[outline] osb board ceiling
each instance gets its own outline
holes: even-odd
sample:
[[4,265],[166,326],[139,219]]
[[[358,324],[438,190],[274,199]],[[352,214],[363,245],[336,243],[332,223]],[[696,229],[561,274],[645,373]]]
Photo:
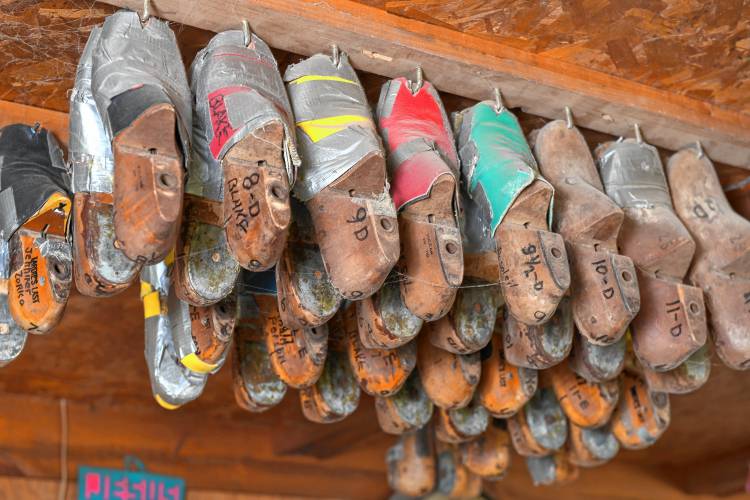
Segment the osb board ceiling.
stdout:
[[392,13],[473,34],[491,37],[497,41],[523,50],[548,56],[739,111],[750,113],[750,2],[743,0],[553,0],[545,2],[514,0],[357,0],[363,3],[382,8]]
[[[505,44],[531,52],[539,53],[735,110],[750,113],[750,2],[741,0],[554,0],[547,2],[530,2],[523,0],[358,0],[396,14],[496,39]],[[99,22],[115,8],[87,0],[0,0],[0,98],[62,111],[67,110],[67,90],[71,88],[78,56],[92,26]],[[189,30],[181,39],[195,38],[197,30]]]

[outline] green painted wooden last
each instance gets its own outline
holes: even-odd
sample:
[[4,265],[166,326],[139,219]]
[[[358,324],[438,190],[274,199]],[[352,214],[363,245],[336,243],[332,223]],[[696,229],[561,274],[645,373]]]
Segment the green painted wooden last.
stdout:
[[[477,104],[461,113],[459,137],[459,153],[461,158],[463,174],[467,184],[470,196],[481,205],[489,209],[490,228],[493,235],[507,213],[512,204],[522,191],[537,178],[542,179],[535,160],[518,121],[515,115],[504,108],[498,113],[493,102],[485,101]],[[548,218],[551,225],[552,209],[551,205],[548,209]]]

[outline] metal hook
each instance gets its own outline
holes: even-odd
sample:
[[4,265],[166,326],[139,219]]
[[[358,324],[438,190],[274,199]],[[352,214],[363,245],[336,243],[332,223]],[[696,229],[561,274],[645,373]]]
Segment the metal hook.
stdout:
[[704,154],[704,150],[703,150],[701,142],[698,139],[697,141],[696,139],[695,144],[698,154],[698,159],[703,158]]
[[424,83],[423,70],[420,64],[416,68],[416,82],[411,82],[410,89],[412,94],[416,94],[422,87]]
[[643,139],[640,127],[638,123],[634,123],[634,130],[636,142],[640,144],[643,142]]
[[246,47],[250,47],[252,40],[252,32],[249,23],[247,19],[242,19],[242,27],[244,43]]
[[568,129],[572,129],[574,125],[572,112],[570,107],[569,106],[565,106],[564,110],[565,114],[567,127]]
[[339,48],[337,44],[331,44],[331,53],[332,61],[335,66],[338,66],[340,61],[340,52]]
[[141,22],[143,23],[147,22],[150,18],[151,17],[150,6],[150,0],[144,0],[143,5],[143,9],[142,14],[140,17]]
[[495,103],[495,110],[498,114],[502,112],[505,108],[503,101],[501,92],[500,92],[499,88],[495,87],[493,90],[494,99]]

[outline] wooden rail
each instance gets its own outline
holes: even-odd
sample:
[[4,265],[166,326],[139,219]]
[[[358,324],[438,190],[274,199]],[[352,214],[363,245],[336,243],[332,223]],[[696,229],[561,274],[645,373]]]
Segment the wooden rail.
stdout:
[[[499,87],[508,105],[547,118],[561,118],[565,106],[572,106],[577,124],[595,130],[616,135],[631,135],[632,123],[639,122],[649,142],[672,151],[698,139],[713,160],[750,169],[750,115],[733,111],[541,55],[530,53],[481,37],[402,17],[348,0],[307,1],[301,0],[151,0],[152,13],[168,20],[216,32],[239,27],[243,18],[249,20],[252,29],[274,47],[304,55],[327,50],[332,42],[347,52],[358,69],[390,77],[412,74],[417,64],[422,65],[426,77],[440,90],[479,100],[492,97],[492,87]],[[104,0],[109,4],[136,10],[142,8],[143,0]]]

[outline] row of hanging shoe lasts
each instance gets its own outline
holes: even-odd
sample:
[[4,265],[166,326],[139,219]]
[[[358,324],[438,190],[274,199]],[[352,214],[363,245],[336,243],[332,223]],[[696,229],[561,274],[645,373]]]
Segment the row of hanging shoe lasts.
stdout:
[[[59,321],[73,277],[81,294],[106,297],[125,289],[140,271],[146,323],[146,355],[154,395],[163,407],[175,408],[201,394],[207,377],[222,366],[235,336],[235,392],[239,405],[257,412],[279,403],[288,386],[299,389],[303,413],[314,422],[338,421],[356,409],[360,389],[375,396],[379,421],[386,432],[405,433],[400,448],[414,447],[415,429],[431,429],[469,475],[496,476],[502,471],[473,467],[465,449],[459,461],[456,441],[491,440],[499,462],[504,418],[514,447],[523,455],[553,457],[532,462],[547,482],[569,477],[569,461],[585,466],[607,460],[621,445],[636,448],[651,444],[669,424],[668,393],[685,393],[699,388],[710,374],[706,297],[716,351],[725,363],[740,370],[750,364],[749,306],[748,243],[750,223],[730,210],[710,162],[697,145],[674,154],[664,172],[657,151],[639,136],[599,146],[594,158],[569,116],[532,133],[533,154],[516,119],[497,97],[455,115],[452,128],[435,89],[427,82],[399,78],[384,84],[374,121],[360,84],[344,53],[319,54],[289,68],[282,80],[268,46],[246,29],[219,33],[193,61],[189,88],[172,32],[164,22],[121,10],[93,31],[82,57],[71,102],[70,167],[75,195],[71,204],[67,169],[51,133],[23,126],[6,127],[0,136],[3,199],[13,201],[15,217],[4,217],[0,264],[9,287],[1,310],[5,362],[19,355],[28,332],[45,333]],[[398,482],[398,466],[390,469],[394,489],[409,490]],[[416,467],[412,454],[395,455]]]

